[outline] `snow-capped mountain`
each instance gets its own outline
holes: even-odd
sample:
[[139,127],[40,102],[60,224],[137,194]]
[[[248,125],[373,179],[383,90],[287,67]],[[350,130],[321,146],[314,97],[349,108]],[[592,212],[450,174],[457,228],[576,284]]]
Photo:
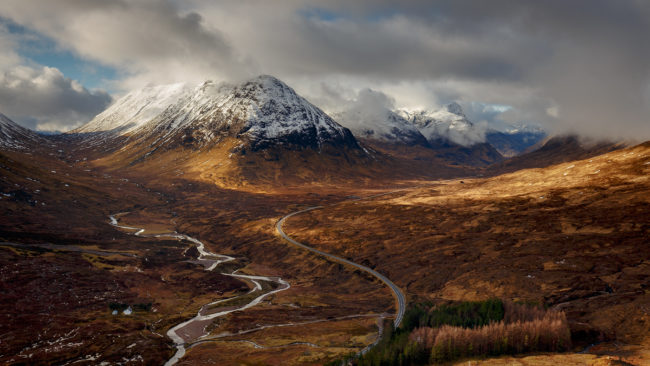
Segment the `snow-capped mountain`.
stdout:
[[37,144],[43,140],[38,134],[17,124],[7,117],[0,113],[0,148],[7,149],[26,149],[31,144]]
[[373,140],[395,144],[418,145],[425,146],[429,145],[426,139],[417,128],[396,113],[386,109],[382,109],[370,111],[360,108],[352,108],[347,110],[333,114],[333,117],[344,126],[350,129],[355,137],[364,139]]
[[485,141],[485,128],[473,124],[464,114],[460,105],[454,102],[438,110],[418,110],[414,111],[400,110],[397,112],[420,131],[430,143],[439,143],[440,140],[447,140],[459,145],[468,146]]
[[227,137],[239,139],[253,151],[275,146],[283,146],[297,149],[308,148],[319,149],[325,145],[343,146],[359,150],[358,144],[349,130],[338,124],[321,110],[297,94],[293,89],[274,77],[262,75],[236,85],[207,81],[193,88],[180,84],[145,88],[127,95],[87,124],[72,132],[79,133],[93,132],[109,136],[125,136],[132,142],[145,143],[156,149],[183,146],[197,148],[215,144]]

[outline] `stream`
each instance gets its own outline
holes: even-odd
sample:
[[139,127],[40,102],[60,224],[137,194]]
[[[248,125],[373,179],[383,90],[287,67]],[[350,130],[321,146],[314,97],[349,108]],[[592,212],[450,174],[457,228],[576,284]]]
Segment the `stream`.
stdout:
[[[259,304],[266,297],[290,288],[290,284],[286,281],[279,277],[273,277],[238,274],[239,269],[229,273],[221,273],[225,275],[240,279],[253,284],[253,288],[246,294],[219,300],[205,304],[199,310],[196,316],[173,327],[167,331],[167,335],[174,343],[177,350],[173,357],[166,362],[165,366],[175,365],[185,354],[187,344],[208,336],[207,326],[212,323],[213,319],[224,316],[233,312],[247,309]],[[235,258],[225,255],[213,253],[206,250],[204,243],[197,239],[181,233],[145,234],[145,228],[132,227],[120,225],[116,214],[109,216],[110,224],[117,228],[136,231],[134,235],[143,237],[170,238],[188,241],[195,244],[199,254],[197,262],[203,265],[206,271],[214,271],[219,264],[234,260]],[[241,306],[229,307],[222,311],[211,312],[211,306],[248,295],[255,292],[262,292],[259,296],[254,297],[251,301]],[[266,282],[276,284],[277,288],[267,292],[263,292],[263,287],[260,282]]]

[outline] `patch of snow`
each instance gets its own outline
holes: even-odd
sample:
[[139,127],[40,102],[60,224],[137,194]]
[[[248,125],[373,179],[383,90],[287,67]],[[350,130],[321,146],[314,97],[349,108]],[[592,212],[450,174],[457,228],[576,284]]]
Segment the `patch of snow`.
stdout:
[[126,363],[135,362],[142,363],[144,360],[142,356],[141,355],[137,355],[130,358],[123,357],[122,360]]
[[122,312],[124,313],[122,314],[127,315],[131,315],[133,312],[133,310],[131,306],[130,306]]
[[88,123],[77,129],[70,132],[72,133],[86,133],[109,132],[117,133],[121,135],[125,135],[150,121],[168,107],[178,101],[179,98],[192,89],[182,82],[176,84],[153,86],[147,86],[139,90],[134,91],[119,99],[103,112],[98,115]]

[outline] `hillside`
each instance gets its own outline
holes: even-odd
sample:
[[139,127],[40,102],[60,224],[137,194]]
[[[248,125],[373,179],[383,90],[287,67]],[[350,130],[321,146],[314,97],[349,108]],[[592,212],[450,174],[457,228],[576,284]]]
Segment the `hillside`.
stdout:
[[342,254],[354,261],[368,265],[389,277],[406,291],[412,302],[429,301],[436,303],[463,300],[484,300],[492,297],[543,304],[566,312],[577,352],[592,343],[606,341],[590,352],[622,355],[636,365],[649,361],[643,349],[648,346],[650,326],[645,309],[650,305],[645,278],[650,262],[647,238],[650,228],[640,218],[650,216],[650,179],[650,142],[635,147],[540,169],[530,169],[486,179],[432,182],[429,187],[397,192],[372,199],[343,203],[297,216],[285,223],[285,231],[299,240],[331,253]]
[[519,155],[490,166],[487,170],[488,174],[500,174],[512,172],[523,169],[536,168],[541,168],[560,163],[583,159],[605,153],[625,147],[625,143],[618,143],[603,141],[581,141],[579,137],[575,136],[556,136],[540,141],[538,145],[531,147],[529,151]]
[[0,113],[0,148],[8,150],[22,150],[24,151],[36,147],[45,143],[45,140],[36,133],[19,125],[4,115]]

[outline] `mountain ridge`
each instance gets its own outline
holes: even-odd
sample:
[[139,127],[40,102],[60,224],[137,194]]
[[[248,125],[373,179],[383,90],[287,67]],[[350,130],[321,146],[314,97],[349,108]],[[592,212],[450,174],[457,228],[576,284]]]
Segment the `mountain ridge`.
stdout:
[[35,132],[31,130],[21,126],[0,112],[0,147],[7,149],[21,150],[25,150],[31,147],[35,146],[44,142],[44,139]]

